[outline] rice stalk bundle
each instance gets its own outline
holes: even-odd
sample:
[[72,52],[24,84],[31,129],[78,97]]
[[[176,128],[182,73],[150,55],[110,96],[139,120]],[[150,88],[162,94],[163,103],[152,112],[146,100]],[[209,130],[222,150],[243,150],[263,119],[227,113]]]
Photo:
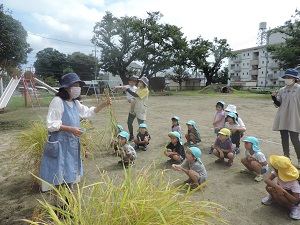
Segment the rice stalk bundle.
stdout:
[[[110,132],[109,130],[110,137],[108,147],[111,147],[111,142],[115,136],[118,130],[117,124],[118,126],[118,124],[115,113],[113,109],[112,105],[108,105],[109,118],[109,122]],[[104,89],[106,101],[110,99],[109,89],[107,88]]]
[[34,224],[38,222],[47,221],[56,224],[93,224],[102,225],[113,224],[120,225],[139,224],[143,225],[154,224],[166,224],[179,225],[228,223],[220,217],[220,211],[226,211],[226,209],[220,205],[213,202],[195,200],[195,195],[201,193],[195,189],[194,191],[185,190],[185,186],[176,186],[166,178],[166,171],[148,167],[149,168],[134,171],[130,168],[124,171],[124,177],[111,178],[107,172],[99,172],[100,174],[98,182],[89,185],[83,184],[81,187],[77,185],[76,193],[67,191],[62,192],[54,188],[61,200],[65,205],[65,209],[59,209],[60,219],[55,212],[56,207],[52,206],[45,200],[40,202],[46,213],[44,220],[36,216],[40,220],[32,221],[26,220],[26,222]]

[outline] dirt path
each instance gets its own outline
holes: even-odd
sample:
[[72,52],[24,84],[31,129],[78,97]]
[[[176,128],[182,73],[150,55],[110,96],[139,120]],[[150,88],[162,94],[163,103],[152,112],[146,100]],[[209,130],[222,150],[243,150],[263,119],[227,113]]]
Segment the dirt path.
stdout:
[[[218,203],[225,207],[230,211],[222,213],[222,217],[228,220],[230,224],[296,224],[296,222],[289,219],[287,209],[275,205],[265,206],[260,203],[261,199],[266,196],[265,186],[264,182],[257,183],[253,180],[255,175],[247,175],[238,173],[243,167],[239,160],[244,156],[244,147],[242,143],[241,153],[236,158],[231,168],[214,163],[215,156],[208,154],[211,145],[215,138],[212,127],[212,122],[215,112],[215,105],[218,100],[223,100],[227,104],[235,104],[239,114],[248,128],[244,136],[256,136],[260,141],[260,147],[267,156],[274,154],[282,154],[279,132],[272,132],[272,125],[276,110],[270,99],[237,97],[236,95],[211,95],[188,96],[150,96],[148,106],[147,124],[152,138],[148,151],[139,151],[134,169],[138,169],[150,164],[154,161],[158,163],[158,167],[164,169],[170,169],[170,166],[162,155],[163,148],[169,139],[167,135],[171,125],[171,117],[175,115],[179,116],[181,120],[181,127],[184,134],[187,130],[185,123],[189,120],[195,120],[202,137],[200,147],[202,151],[202,159],[208,172],[208,178],[209,184],[204,189],[204,194],[199,193],[195,194],[195,200],[206,200]],[[1,139],[0,150],[1,156],[0,168],[1,172],[0,181],[0,212],[1,224],[13,224],[13,220],[28,217],[37,203],[36,199],[41,199],[41,194],[35,189],[30,189],[28,176],[18,176],[18,174],[10,174],[14,170],[8,169],[12,159],[10,153],[11,143],[16,133],[7,133],[1,132]],[[102,157],[96,153],[94,160],[89,158],[84,163],[86,183],[91,183],[97,181],[98,169],[107,171],[113,176],[122,176],[122,168],[117,164],[118,158],[106,155]],[[115,100],[114,106],[119,124],[126,128],[126,122],[129,105],[125,100]],[[107,126],[107,112],[102,112],[92,121],[97,130]],[[187,178],[182,173],[169,170],[168,174],[179,184]],[[292,161],[296,164],[296,155],[292,149]],[[137,122],[135,121],[133,130],[137,130]]]

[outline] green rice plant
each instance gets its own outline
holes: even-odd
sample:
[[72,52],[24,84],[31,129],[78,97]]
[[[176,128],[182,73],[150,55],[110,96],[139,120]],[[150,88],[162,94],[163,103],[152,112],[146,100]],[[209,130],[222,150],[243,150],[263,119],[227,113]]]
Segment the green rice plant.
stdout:
[[220,217],[220,212],[227,210],[220,205],[209,201],[195,201],[195,197],[203,186],[200,186],[192,191],[188,188],[186,191],[186,186],[181,185],[176,187],[166,176],[166,171],[150,167],[140,170],[134,170],[131,168],[124,170],[124,177],[111,178],[107,172],[99,172],[99,180],[95,183],[88,185],[83,183],[81,187],[77,185],[76,191],[72,192],[68,190],[60,190],[53,188],[60,200],[64,205],[64,207],[57,208],[44,199],[39,201],[43,209],[40,215],[35,215],[34,219],[21,221],[33,224],[78,224],[117,225],[138,224],[142,225],[155,224],[168,224],[177,225],[204,224],[226,223],[228,222]]

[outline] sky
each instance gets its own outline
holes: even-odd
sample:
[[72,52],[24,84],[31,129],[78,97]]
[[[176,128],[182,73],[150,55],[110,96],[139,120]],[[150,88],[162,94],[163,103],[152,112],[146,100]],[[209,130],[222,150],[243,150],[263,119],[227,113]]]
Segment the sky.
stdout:
[[300,0],[279,1],[269,0],[254,0],[250,1],[232,0],[216,0],[212,1],[196,0],[187,0],[183,1],[177,0],[50,0],[2,0],[3,7],[12,11],[12,17],[20,22],[28,33],[27,41],[33,49],[32,53],[28,57],[28,64],[23,67],[30,67],[35,61],[36,53],[48,47],[53,48],[65,54],[71,54],[77,51],[87,54],[93,54],[99,57],[100,49],[96,49],[91,42],[93,35],[93,28],[97,22],[100,22],[107,11],[111,12],[115,17],[130,16],[136,16],[140,18],[147,18],[147,12],[160,11],[164,16],[159,22],[174,25],[180,28],[189,41],[200,36],[204,39],[212,41],[214,37],[225,39],[233,50],[239,50],[256,46],[260,22],[266,22],[268,29],[283,25],[285,21],[290,20],[296,9],[300,9]]

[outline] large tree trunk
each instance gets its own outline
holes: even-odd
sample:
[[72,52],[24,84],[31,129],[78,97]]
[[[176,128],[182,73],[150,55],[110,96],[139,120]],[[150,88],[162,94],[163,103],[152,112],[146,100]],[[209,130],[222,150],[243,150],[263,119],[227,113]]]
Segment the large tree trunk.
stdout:
[[206,82],[206,86],[210,85],[212,82],[212,74],[211,76],[208,72],[207,75],[205,72]]

